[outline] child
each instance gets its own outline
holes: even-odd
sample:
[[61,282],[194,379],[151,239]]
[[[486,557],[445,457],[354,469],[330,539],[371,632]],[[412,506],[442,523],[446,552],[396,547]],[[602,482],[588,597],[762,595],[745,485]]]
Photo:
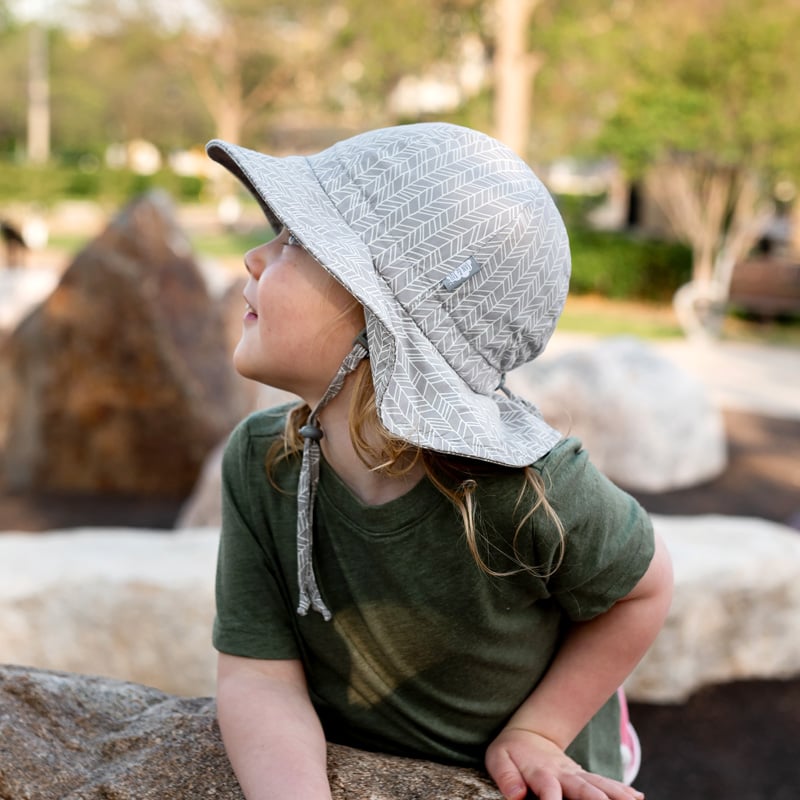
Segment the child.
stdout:
[[671,590],[670,563],[640,506],[596,472],[576,439],[563,437],[544,422],[534,406],[505,389],[504,374],[540,354],[563,307],[569,276],[569,248],[562,221],[546,190],[520,158],[492,138],[458,126],[434,123],[382,129],[353,137],[311,157],[273,158],[217,140],[207,150],[253,192],[278,236],[246,254],[246,312],[233,363],[243,376],[296,393],[305,402],[253,414],[231,436],[223,463],[223,522],[217,581],[218,716],[227,752],[247,799],[331,798],[326,772],[326,739],[373,750],[487,769],[505,797],[628,799],[642,795],[622,782],[619,699],[616,690],[652,642],[667,612]]

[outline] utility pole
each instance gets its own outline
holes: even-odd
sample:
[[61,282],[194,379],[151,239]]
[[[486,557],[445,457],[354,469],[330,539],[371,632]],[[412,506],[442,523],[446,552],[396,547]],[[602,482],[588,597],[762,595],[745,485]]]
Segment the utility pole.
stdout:
[[27,158],[31,163],[44,164],[50,159],[50,122],[48,36],[44,23],[37,20],[31,23],[29,31],[28,91],[27,136]]

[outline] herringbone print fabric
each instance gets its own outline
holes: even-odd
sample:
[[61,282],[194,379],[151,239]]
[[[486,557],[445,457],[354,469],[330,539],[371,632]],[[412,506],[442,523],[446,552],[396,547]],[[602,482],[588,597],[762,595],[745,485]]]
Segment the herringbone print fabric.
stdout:
[[313,256],[364,305],[371,364],[380,418],[393,435],[430,449],[515,466],[527,465],[548,451],[561,438],[526,400],[497,392],[505,372],[539,355],[552,333],[566,297],[570,268],[568,239],[560,216],[546,189],[522,160],[498,141],[475,131],[438,122],[381,129],[356,136],[310,157],[275,158],[217,140],[208,144],[209,155],[237,175],[255,196],[274,226],[287,226]]
[[[346,378],[367,355],[367,350],[357,341],[342,363],[322,398],[310,414],[304,427],[300,431],[304,436],[304,446],[298,486],[297,548],[299,597],[297,613],[304,616],[311,607],[329,621],[332,615],[321,596],[313,569],[313,531],[314,503],[319,477],[321,453],[319,443],[322,433],[318,426],[318,415],[331,399],[339,393]],[[319,435],[308,435],[304,429],[309,428],[316,430]]]

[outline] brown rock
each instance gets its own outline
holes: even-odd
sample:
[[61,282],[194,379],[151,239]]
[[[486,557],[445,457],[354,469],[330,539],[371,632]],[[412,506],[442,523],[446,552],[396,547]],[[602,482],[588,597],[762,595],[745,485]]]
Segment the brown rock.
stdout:
[[174,220],[169,204],[162,195],[148,195],[126,207],[101,235],[78,254],[49,298],[22,322],[10,338],[8,358],[16,381],[10,407],[5,459],[6,481],[11,488],[183,496],[191,490],[207,452],[226,434],[242,413],[220,315],[209,295],[186,238]]
[[[214,700],[207,698],[179,698],[135,684],[67,673],[39,671],[24,667],[0,666],[0,799],[7,800],[193,800],[204,796],[221,800],[242,800],[242,795],[225,754],[216,724]],[[476,772],[430,763],[359,751],[333,744],[329,745],[328,767],[333,800],[502,800],[488,779]]]

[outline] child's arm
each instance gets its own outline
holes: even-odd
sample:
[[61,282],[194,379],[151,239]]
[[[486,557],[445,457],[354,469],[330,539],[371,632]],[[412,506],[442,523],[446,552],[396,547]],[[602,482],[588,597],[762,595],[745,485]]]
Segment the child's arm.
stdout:
[[626,678],[654,640],[668,612],[672,591],[671,562],[663,544],[657,536],[655,554],[645,574],[633,590],[603,614],[587,622],[576,624],[568,635],[539,685],[520,707],[487,750],[486,767],[506,799],[520,800],[526,796],[528,787],[542,800],[559,800],[563,798],[621,799],[642,796],[619,782],[586,772],[564,754],[564,750]]
[[327,777],[326,756],[326,742],[321,725],[309,698],[302,664],[295,660],[263,660],[238,657],[220,653],[218,662],[217,709],[219,723],[228,756],[247,800],[282,800],[286,798],[302,798],[306,800],[330,800],[331,796]]

